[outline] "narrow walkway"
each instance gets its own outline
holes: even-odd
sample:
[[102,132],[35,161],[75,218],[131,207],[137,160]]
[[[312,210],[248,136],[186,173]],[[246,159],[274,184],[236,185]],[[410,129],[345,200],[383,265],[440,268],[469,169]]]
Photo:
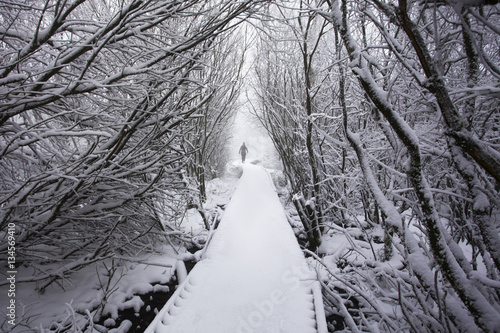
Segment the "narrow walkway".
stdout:
[[280,333],[292,333],[327,332],[320,289],[314,273],[309,269],[286,217],[269,175],[263,168],[252,165],[244,165],[244,172],[227,208],[220,225],[210,243],[203,259],[198,263],[147,329],[145,333]]

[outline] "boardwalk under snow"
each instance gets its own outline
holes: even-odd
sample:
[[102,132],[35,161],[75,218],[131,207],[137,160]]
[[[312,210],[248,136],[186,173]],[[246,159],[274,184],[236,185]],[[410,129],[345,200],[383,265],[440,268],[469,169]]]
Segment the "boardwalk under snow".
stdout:
[[310,270],[288,223],[284,211],[268,173],[263,168],[252,165],[243,165],[244,172],[228,206],[219,227],[210,242],[203,258],[179,286],[176,292],[156,317],[145,332],[150,333],[280,333],[323,333],[327,332],[320,289],[314,273]]

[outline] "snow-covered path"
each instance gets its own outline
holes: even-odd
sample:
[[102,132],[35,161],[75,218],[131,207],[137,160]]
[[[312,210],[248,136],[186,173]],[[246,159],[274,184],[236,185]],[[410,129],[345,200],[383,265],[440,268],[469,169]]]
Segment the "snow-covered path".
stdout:
[[219,227],[215,233],[202,260],[198,263],[148,328],[146,333],[243,333],[254,332],[291,333],[326,332],[322,301],[315,275],[309,269],[288,222],[269,175],[263,168],[252,165],[243,165],[244,172],[227,208]]

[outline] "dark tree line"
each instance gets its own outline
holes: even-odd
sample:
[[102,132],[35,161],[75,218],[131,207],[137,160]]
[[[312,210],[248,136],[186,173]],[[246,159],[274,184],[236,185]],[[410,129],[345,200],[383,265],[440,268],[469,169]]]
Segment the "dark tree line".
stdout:
[[[356,225],[356,215],[360,208],[365,212],[366,229],[382,227],[384,234],[384,252],[373,253],[376,261],[373,281],[368,275],[355,279],[378,286],[389,284],[397,291],[391,298],[403,314],[402,323],[395,318],[382,319],[379,328],[390,332],[404,325],[411,331],[475,331],[494,332],[500,328],[498,283],[499,265],[498,195],[499,187],[499,53],[498,4],[452,2],[362,1],[338,1],[304,1],[279,3],[266,13],[275,19],[258,27],[261,39],[260,66],[256,71],[261,105],[255,112],[270,134],[284,164],[285,171],[294,192],[294,201],[308,237],[310,250],[315,251],[328,230]],[[338,296],[326,291],[331,287],[325,286],[327,304],[337,307],[353,332],[370,323],[365,317],[344,311]],[[367,294],[346,280],[345,284],[368,302],[367,308],[384,318],[374,299],[381,296],[382,290]],[[375,269],[397,254],[404,258],[405,269],[382,272]]]
[[[127,1],[59,0],[33,1],[0,1],[0,58],[0,238],[6,238],[7,225],[16,225],[17,263],[34,266],[36,274],[25,281],[39,281],[39,291],[85,265],[110,257],[134,254],[144,250],[152,250],[158,242],[170,237],[190,243],[189,238],[174,227],[189,205],[200,207],[204,199],[205,177],[216,176],[225,160],[223,148],[241,82],[242,51],[232,36],[238,24],[247,18],[258,5],[256,1],[175,1],[133,0]],[[0,250],[5,254],[8,244],[1,241]],[[59,268],[47,269],[49,263],[59,263]]]

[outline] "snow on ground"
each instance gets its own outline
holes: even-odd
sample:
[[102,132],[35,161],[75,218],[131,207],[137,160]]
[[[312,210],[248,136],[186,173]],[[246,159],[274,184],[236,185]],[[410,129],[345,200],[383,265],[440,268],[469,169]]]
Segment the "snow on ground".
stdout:
[[[16,323],[20,323],[22,319],[29,320],[14,328],[12,332],[31,332],[36,329],[47,328],[51,327],[53,323],[70,322],[77,323],[81,328],[89,317],[77,313],[89,313],[96,308],[103,313],[104,317],[110,316],[116,320],[119,311],[127,307],[138,309],[143,303],[135,294],[143,294],[151,291],[155,288],[153,284],[165,284],[170,281],[176,260],[175,253],[171,247],[167,246],[159,249],[157,254],[140,255],[134,258],[108,260],[88,266],[74,273],[69,277],[51,285],[41,295],[36,289],[42,282],[18,283],[16,291],[17,316]],[[36,276],[34,267],[19,267],[18,272],[18,277]],[[0,303],[2,312],[5,308],[7,298],[1,298]],[[0,289],[0,293],[7,294],[3,285]],[[108,275],[113,276],[108,285]],[[90,315],[95,316],[95,311]]]
[[146,331],[150,333],[155,332],[215,333],[272,332],[300,333],[317,332],[312,288],[316,282],[316,275],[309,269],[288,222],[269,175],[262,167],[247,164],[243,166],[244,172],[221,221],[220,225],[210,243],[203,259],[196,266]]
[[[12,332],[30,332],[44,328],[49,328],[54,323],[67,321],[78,323],[82,327],[87,320],[86,311],[91,311],[92,316],[101,311],[104,318],[111,316],[106,322],[111,328],[118,316],[118,312],[126,308],[133,308],[137,310],[143,303],[137,294],[143,294],[166,287],[157,284],[165,284],[170,281],[175,272],[176,264],[184,249],[178,245],[174,244],[175,249],[170,245],[164,245],[155,249],[156,253],[140,254],[132,258],[126,257],[90,265],[72,274],[65,279],[48,287],[43,294],[38,294],[37,289],[43,282],[18,283],[16,293],[17,315],[16,324],[23,320],[27,320],[28,327],[19,325]],[[232,173],[222,179],[218,178],[207,182],[208,201],[203,207],[207,210],[223,206],[227,203],[238,181],[238,171],[239,165],[235,164],[232,168]],[[188,210],[180,224],[183,231],[188,234],[203,236],[206,231],[200,215],[196,210]],[[35,276],[40,273],[33,267],[26,267],[20,266],[18,270],[17,278],[22,278]],[[9,298],[0,296],[0,316],[6,318],[5,311]],[[8,285],[0,286],[0,295],[7,295]],[[12,328],[4,325],[0,323],[0,331]],[[107,278],[114,270],[114,278],[108,283]],[[48,268],[43,265],[39,265],[38,269],[42,270]],[[126,321],[121,327],[127,326]],[[60,265],[56,263],[50,265]]]

